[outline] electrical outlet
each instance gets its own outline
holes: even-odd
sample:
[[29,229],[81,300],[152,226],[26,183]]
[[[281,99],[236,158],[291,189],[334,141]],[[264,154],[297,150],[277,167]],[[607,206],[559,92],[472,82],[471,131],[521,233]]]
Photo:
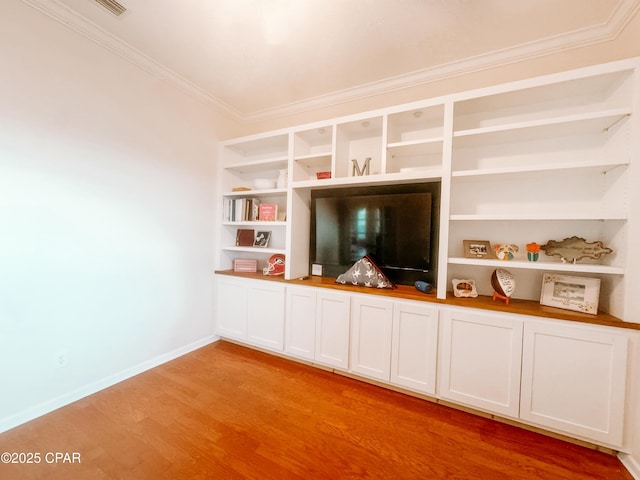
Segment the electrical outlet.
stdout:
[[57,367],[61,368],[67,366],[68,362],[68,355],[66,350],[62,350],[57,353],[55,357],[55,362]]

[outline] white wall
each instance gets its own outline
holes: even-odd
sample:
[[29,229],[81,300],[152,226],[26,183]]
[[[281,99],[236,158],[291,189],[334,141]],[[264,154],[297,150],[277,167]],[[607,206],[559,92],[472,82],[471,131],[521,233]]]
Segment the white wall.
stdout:
[[215,161],[214,115],[211,109],[17,0],[4,0],[0,24],[0,229],[0,358],[2,385],[0,399],[0,432],[165,359],[211,341],[213,333],[212,298],[214,165]]

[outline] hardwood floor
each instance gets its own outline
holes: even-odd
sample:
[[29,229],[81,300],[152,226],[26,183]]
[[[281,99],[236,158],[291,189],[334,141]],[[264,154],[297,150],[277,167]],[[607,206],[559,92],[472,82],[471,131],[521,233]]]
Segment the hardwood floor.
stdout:
[[[401,479],[580,479],[633,480],[616,457],[344,377],[222,341],[206,347],[0,435],[0,452],[40,452],[40,464],[0,464],[0,479],[242,479],[336,479],[359,478]],[[78,453],[81,463],[48,463],[56,458],[47,452]]]

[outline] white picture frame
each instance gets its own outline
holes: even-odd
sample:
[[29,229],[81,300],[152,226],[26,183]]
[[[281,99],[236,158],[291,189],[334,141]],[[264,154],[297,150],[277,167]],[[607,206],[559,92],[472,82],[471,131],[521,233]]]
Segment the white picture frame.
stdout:
[[600,288],[600,279],[549,273],[544,273],[543,278],[540,300],[540,304],[544,305],[569,310],[596,315],[598,311]]

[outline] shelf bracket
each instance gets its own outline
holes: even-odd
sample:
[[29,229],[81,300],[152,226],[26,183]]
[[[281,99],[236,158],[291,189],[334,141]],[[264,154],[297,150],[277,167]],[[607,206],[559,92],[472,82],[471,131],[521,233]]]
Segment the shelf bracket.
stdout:
[[611,124],[603,129],[603,133],[608,133],[608,132],[611,128],[617,124],[625,118],[631,115],[632,114],[628,113],[620,117]]

